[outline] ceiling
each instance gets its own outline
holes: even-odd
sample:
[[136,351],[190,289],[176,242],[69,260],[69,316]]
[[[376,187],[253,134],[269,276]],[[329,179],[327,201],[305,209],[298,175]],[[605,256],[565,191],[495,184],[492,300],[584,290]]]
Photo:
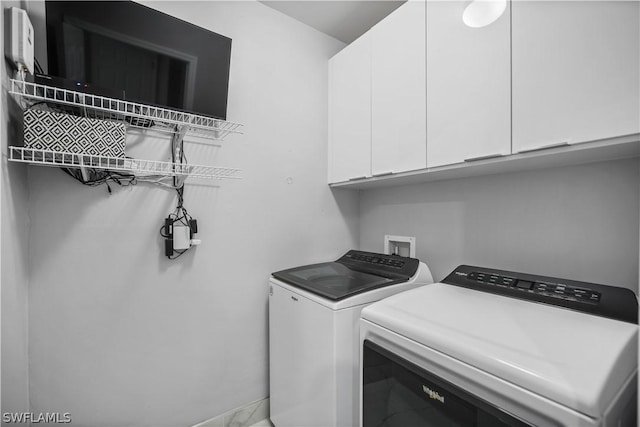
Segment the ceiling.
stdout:
[[394,0],[388,1],[376,0],[372,1],[348,0],[337,1],[297,0],[286,0],[284,1],[260,1],[264,4],[320,31],[345,43],[349,44],[401,5],[407,0]]

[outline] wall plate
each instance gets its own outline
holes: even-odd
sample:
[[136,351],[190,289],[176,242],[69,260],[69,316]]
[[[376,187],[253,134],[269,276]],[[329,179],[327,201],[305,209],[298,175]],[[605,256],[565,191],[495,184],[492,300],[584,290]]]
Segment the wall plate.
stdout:
[[416,256],[416,237],[411,237],[392,235],[385,235],[384,240],[384,254],[393,254],[401,256],[415,258]]

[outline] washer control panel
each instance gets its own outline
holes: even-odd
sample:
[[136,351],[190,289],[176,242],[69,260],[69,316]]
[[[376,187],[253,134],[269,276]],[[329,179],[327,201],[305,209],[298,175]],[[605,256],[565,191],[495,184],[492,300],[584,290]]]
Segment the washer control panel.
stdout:
[[419,264],[419,260],[412,258],[354,250],[351,250],[336,261],[352,269],[386,277],[398,278],[403,277],[407,279],[413,276],[417,271]]
[[634,292],[625,288],[571,280],[479,267],[462,265],[457,268],[442,281],[444,283],[531,301],[549,304],[637,324],[638,320],[638,301]]
[[401,257],[388,255],[376,254],[370,254],[359,252],[352,251],[345,255],[345,257],[358,262],[362,263],[379,265],[386,266],[393,268],[402,268],[406,263]]

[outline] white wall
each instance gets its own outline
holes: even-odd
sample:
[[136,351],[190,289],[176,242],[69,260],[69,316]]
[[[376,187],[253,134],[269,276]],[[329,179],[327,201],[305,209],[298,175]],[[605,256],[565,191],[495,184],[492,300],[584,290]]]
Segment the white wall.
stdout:
[[[86,188],[55,169],[31,168],[29,180],[31,227],[30,235],[30,312],[29,325],[31,410],[36,413],[43,411],[71,412],[75,426],[187,426],[268,395],[267,282],[270,271],[335,258],[358,244],[358,196],[350,192],[331,192],[327,185],[327,60],[344,45],[257,2],[146,2],[145,4],[233,38],[228,118],[245,124],[244,135],[229,137],[220,149],[206,144],[188,144],[186,148],[190,162],[242,168],[244,180],[186,186],[185,206],[199,222],[199,234],[203,244],[174,262],[163,257],[163,243],[158,233],[164,217],[174,209],[176,199],[173,191],[144,185],[124,189],[116,188],[111,196],[104,187]],[[167,144],[161,141],[139,144],[132,140],[132,153],[161,157],[167,156]]]
[[[74,426],[187,426],[268,395],[267,280],[270,271],[336,257],[353,246],[380,252],[384,234],[412,235],[418,237],[418,257],[427,261],[438,280],[461,262],[626,286],[637,291],[640,194],[638,159],[368,191],[358,194],[350,191],[330,191],[326,184],[327,60],[344,45],[255,2],[145,2],[143,3],[234,39],[228,118],[245,124],[245,135],[230,137],[220,149],[207,144],[189,144],[186,151],[191,162],[241,167],[245,179],[210,185],[189,185],[186,190],[186,206],[199,223],[202,245],[175,262],[165,259],[158,231],[165,216],[174,209],[175,195],[168,190],[142,185],[107,193],[106,189],[83,187],[57,170],[2,163],[2,411],[71,412]],[[166,158],[165,141],[133,141],[130,154]],[[7,115],[3,112],[3,148],[7,140]],[[30,2],[35,10],[43,3]]]
[[2,177],[1,190],[2,195],[1,208],[1,282],[1,311],[2,368],[1,372],[2,382],[2,412],[24,412],[29,410],[28,381],[28,229],[29,224],[27,174],[24,167],[6,162],[6,141],[16,141],[16,135],[21,135],[21,130],[12,125],[22,117],[14,117],[13,122],[8,121],[7,111],[15,112],[12,107],[7,108],[7,96],[3,93],[2,139],[3,143]]
[[384,234],[397,234],[417,237],[417,257],[427,262],[437,280],[442,279],[461,263],[622,286],[638,291],[638,236],[640,165],[638,158],[570,167],[438,182],[363,192],[361,198],[361,250],[382,250]]
[[[25,412],[29,410],[28,378],[28,252],[27,240],[29,222],[28,215],[28,197],[27,172],[25,168],[6,161],[8,144],[14,144],[22,139],[21,112],[16,103],[7,95],[8,77],[13,75],[11,69],[4,60],[2,69],[1,118],[1,150],[0,175],[1,210],[0,225],[1,244],[0,281],[1,367],[1,412]],[[2,1],[2,9],[13,6],[20,7],[20,1]],[[0,31],[0,46],[4,46],[3,41],[4,32]]]

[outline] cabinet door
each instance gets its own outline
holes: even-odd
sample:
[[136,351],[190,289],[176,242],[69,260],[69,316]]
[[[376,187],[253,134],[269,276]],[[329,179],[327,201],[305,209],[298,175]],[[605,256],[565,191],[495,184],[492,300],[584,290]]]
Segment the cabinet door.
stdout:
[[372,29],[372,149],[371,156],[372,175],[377,175],[426,168],[426,106],[425,37],[425,1],[408,1]]
[[355,41],[329,60],[329,183],[338,182],[360,177],[370,176],[371,171],[371,36],[367,33]]
[[480,28],[472,28],[465,25],[462,20],[463,11],[468,1],[428,1],[427,9],[427,166],[432,167],[462,162],[474,158],[511,153],[510,104],[510,26],[509,7],[493,24]]
[[640,120],[639,99],[640,93],[639,56],[640,52],[639,5],[638,1],[513,1],[512,6],[513,46],[513,147],[515,152],[534,149],[560,143],[575,143],[639,132]]

